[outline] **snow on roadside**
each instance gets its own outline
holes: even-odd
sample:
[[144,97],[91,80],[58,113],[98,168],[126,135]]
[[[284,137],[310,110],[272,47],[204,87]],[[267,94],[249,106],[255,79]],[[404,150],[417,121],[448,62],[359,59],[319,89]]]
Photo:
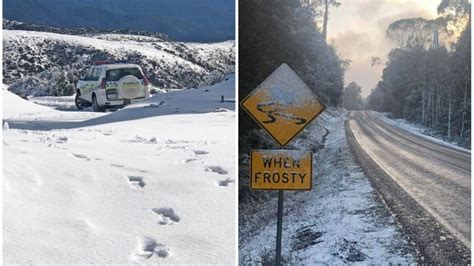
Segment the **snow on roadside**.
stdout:
[[66,112],[28,102],[4,90],[4,115],[12,120],[19,118],[29,121],[45,121],[54,117],[70,118],[69,113],[82,117],[84,121],[69,129],[51,128],[40,130],[32,123],[30,129],[14,129],[15,123],[3,131],[3,238],[3,263],[8,264],[127,264],[136,263],[159,264],[232,264],[235,259],[234,249],[235,237],[235,185],[234,181],[235,121],[234,103],[221,103],[219,95],[234,94],[234,77],[227,81],[208,88],[171,93],[150,99],[144,106],[131,106],[113,113],[104,113],[97,117],[89,117],[90,112]]
[[432,131],[433,130],[420,124],[410,122],[405,119],[392,119],[387,117],[389,113],[381,113],[373,112],[378,116],[386,122],[396,126],[410,132],[428,140],[455,149],[465,152],[470,153],[472,152],[468,149],[462,148],[454,143],[445,141],[442,139],[432,136],[435,134],[431,134]]
[[[310,149],[317,143],[325,142],[324,147],[314,154],[314,171],[313,190],[309,192],[285,192],[283,227],[283,256],[285,262],[293,264],[344,264],[348,263],[379,264],[407,264],[415,262],[415,252],[403,237],[395,222],[383,206],[367,178],[355,161],[347,143],[344,126],[345,113],[331,108],[317,119],[297,140],[292,148],[301,149]],[[239,245],[239,263],[251,264],[271,262],[274,256],[275,246],[277,201],[274,199],[261,204],[255,214],[240,217],[245,221],[239,229],[241,237]]]

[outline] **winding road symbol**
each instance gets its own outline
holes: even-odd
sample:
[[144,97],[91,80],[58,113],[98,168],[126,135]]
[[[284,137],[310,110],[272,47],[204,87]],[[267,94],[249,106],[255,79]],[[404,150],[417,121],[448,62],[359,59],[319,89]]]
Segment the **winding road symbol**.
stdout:
[[[277,117],[281,117],[288,120],[296,120],[295,125],[300,125],[304,124],[308,121],[307,120],[303,118],[295,117],[290,114],[283,112],[283,110],[276,106],[275,103],[271,102],[269,103],[263,103],[257,104],[256,108],[261,112],[265,113],[268,116],[269,120],[263,121],[261,122],[267,124],[271,123],[275,123],[277,120],[276,116]],[[273,109],[267,110],[263,109],[266,107],[270,107],[269,106],[273,107]]]

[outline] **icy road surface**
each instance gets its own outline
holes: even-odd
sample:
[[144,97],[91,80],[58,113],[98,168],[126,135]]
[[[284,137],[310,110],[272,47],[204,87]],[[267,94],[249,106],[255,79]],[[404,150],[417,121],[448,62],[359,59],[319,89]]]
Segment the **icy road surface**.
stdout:
[[[358,143],[376,164],[394,180],[397,185],[393,190],[399,187],[412,198],[428,213],[449,232],[431,245],[452,238],[459,240],[464,246],[470,249],[471,219],[471,154],[462,150],[453,148],[439,142],[435,142],[397,127],[387,122],[383,116],[373,112],[352,112],[349,117],[348,125]],[[407,204],[404,208],[416,208]],[[434,228],[430,230],[439,230]]]
[[3,90],[4,116],[10,125],[3,130],[3,263],[8,264],[115,264],[128,265],[132,263],[161,264],[232,264],[235,259],[234,249],[235,237],[235,155],[235,102],[220,102],[220,96],[234,97],[234,78],[230,77],[227,81],[207,88],[158,95],[143,102],[112,113],[66,112],[35,104]]

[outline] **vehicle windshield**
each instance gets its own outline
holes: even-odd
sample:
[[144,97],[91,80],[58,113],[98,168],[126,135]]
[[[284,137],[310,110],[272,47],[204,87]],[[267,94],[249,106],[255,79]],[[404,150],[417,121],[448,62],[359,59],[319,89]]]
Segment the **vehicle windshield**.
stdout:
[[120,69],[115,69],[107,70],[106,75],[106,81],[117,81],[119,80],[123,77],[128,75],[132,75],[139,79],[143,79],[143,76],[141,72],[138,68],[122,68]]

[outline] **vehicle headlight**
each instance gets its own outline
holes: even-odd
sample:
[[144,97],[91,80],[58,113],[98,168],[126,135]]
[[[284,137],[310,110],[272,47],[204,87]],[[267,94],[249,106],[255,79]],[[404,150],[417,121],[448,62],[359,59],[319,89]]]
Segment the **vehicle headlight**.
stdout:
[[108,100],[114,100],[118,99],[118,93],[116,89],[110,89],[106,91],[106,96]]

